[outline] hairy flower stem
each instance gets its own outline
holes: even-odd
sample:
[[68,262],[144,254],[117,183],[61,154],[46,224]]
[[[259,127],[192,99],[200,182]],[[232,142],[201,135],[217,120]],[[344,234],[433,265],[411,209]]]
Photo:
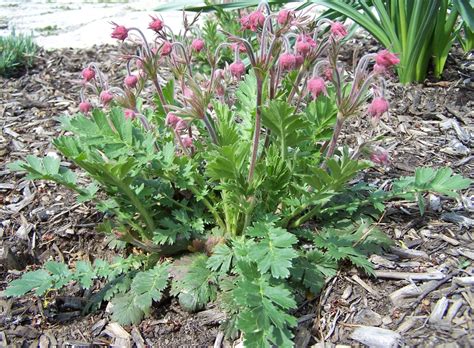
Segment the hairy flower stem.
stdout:
[[214,144],[218,144],[218,141],[216,133],[211,123],[210,122],[208,117],[207,114],[205,114],[203,120],[206,127],[211,137]]
[[249,169],[248,180],[249,185],[252,182],[254,174],[256,163],[261,131],[261,111],[260,109],[262,101],[262,94],[263,82],[260,76],[257,76],[257,101],[256,114],[254,135],[253,140],[251,160]]
[[325,167],[327,159],[328,159],[333,156],[337,143],[344,121],[344,117],[339,113],[337,117],[336,125],[335,125],[333,134],[328,150],[326,154],[326,160],[323,165],[323,167]]
[[152,81],[157,91],[160,101],[162,105],[163,111],[164,109],[165,114],[168,114],[168,109],[166,106],[166,101],[161,87],[156,76],[157,75],[151,75],[153,76]]

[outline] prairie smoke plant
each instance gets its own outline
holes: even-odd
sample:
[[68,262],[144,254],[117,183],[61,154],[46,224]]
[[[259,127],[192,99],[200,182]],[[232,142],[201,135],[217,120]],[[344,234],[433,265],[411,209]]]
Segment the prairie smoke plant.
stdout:
[[[214,50],[200,41],[200,32],[186,19],[182,35],[174,34],[163,21],[154,18],[149,27],[156,35],[149,43],[139,28],[115,25],[113,36],[128,43],[119,47],[124,65],[124,88],[112,84],[95,62],[85,66],[94,71],[96,77],[81,82],[80,115],[60,118],[66,133],[53,141],[59,151],[89,175],[91,184],[84,187],[71,170],[60,166],[61,160],[48,156],[42,159],[31,156],[11,168],[29,171],[30,178],[53,180],[77,192],[80,202],[93,201],[105,215],[100,229],[117,245],[124,246],[125,258],[118,258],[111,264],[103,260],[78,261],[74,269],[53,261],[46,262],[44,270],[34,271],[11,283],[5,292],[5,296],[20,296],[33,289],[38,296],[73,281],[83,287],[92,289],[96,278],[110,282],[105,290],[93,293],[91,307],[99,307],[100,301],[112,299],[112,319],[125,324],[136,323],[149,313],[153,303],[159,304],[163,292],[168,288],[186,310],[196,311],[219,298],[218,305],[229,316],[223,328],[231,337],[241,330],[246,347],[290,347],[297,322],[292,313],[308,295],[318,294],[329,276],[336,274],[340,262],[350,262],[368,273],[372,270],[366,256],[389,244],[388,239],[371,224],[383,210],[385,199],[417,199],[422,213],[425,192],[438,192],[454,197],[457,189],[468,188],[469,182],[447,169],[433,170],[426,168],[416,171],[415,176],[392,181],[392,191],[377,190],[366,183],[353,186],[361,171],[375,164],[386,164],[390,158],[380,149],[370,154],[371,161],[357,160],[357,151],[336,150],[341,143],[339,135],[347,118],[368,115],[377,119],[388,110],[384,80],[388,75],[374,71],[373,64],[388,70],[398,60],[386,52],[364,55],[350,70],[338,59],[346,29],[340,24],[325,19],[315,22],[299,12],[272,14],[266,3],[240,20],[246,29],[241,36],[231,35]],[[210,75],[196,68],[198,59],[208,59]],[[221,56],[235,54],[230,65]],[[376,137],[365,142],[376,149]]]

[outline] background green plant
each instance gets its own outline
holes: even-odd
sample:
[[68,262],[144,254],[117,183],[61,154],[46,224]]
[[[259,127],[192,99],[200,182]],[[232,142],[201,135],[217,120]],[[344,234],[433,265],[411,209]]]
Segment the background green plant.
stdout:
[[34,61],[34,56],[38,49],[38,47],[34,42],[30,35],[16,34],[14,30],[10,35],[4,37],[0,37],[0,75],[6,77],[11,77],[17,75],[26,69],[32,66]]

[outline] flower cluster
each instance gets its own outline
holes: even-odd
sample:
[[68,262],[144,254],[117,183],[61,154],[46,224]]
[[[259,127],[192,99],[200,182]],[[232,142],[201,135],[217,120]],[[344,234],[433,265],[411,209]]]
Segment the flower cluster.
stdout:
[[[346,73],[338,61],[339,52],[348,34],[344,24],[326,19],[319,20],[316,24],[317,30],[307,31],[309,20],[293,10],[282,9],[277,15],[271,13],[267,4],[263,3],[255,10],[242,16],[240,22],[242,31],[247,31],[254,40],[229,35],[228,42],[221,43],[214,52],[209,52],[205,41],[199,36],[176,37],[163,19],[152,15],[148,28],[157,34],[154,42],[148,42],[141,30],[113,23],[114,27],[111,36],[120,41],[128,40],[132,33],[137,34],[132,41],[139,44],[138,54],[125,54],[127,72],[122,87],[110,87],[104,75],[95,63],[91,63],[82,71],[83,87],[79,108],[82,113],[89,113],[93,106],[85,92],[92,92],[103,107],[116,103],[124,108],[125,117],[132,119],[139,118],[147,128],[147,122],[137,106],[137,100],[150,81],[157,93],[166,117],[165,123],[173,131],[177,143],[183,152],[188,153],[193,146],[193,120],[202,120],[212,140],[216,142],[215,130],[213,126],[211,103],[213,96],[226,103],[228,86],[241,80],[247,72],[253,70],[258,84],[256,127],[254,134],[254,151],[257,151],[261,129],[259,110],[262,100],[264,80],[267,76],[268,99],[273,99],[289,72],[296,71],[296,78],[287,98],[288,102],[299,108],[307,102],[318,99],[322,95],[329,97],[329,90],[333,90],[338,110],[338,121],[326,154],[329,158],[334,151],[339,133],[345,119],[361,112],[366,105],[366,112],[375,126],[388,110],[390,105],[384,96],[384,79],[392,67],[399,63],[399,59],[393,53],[383,50],[376,54],[367,54],[360,59],[352,75]],[[163,91],[159,68],[167,65],[177,81],[177,93],[180,104],[171,111]],[[211,78],[196,78],[193,72],[193,61],[196,55],[205,51],[211,67]],[[222,67],[220,59],[221,50],[230,49],[234,52],[234,61]],[[246,67],[243,56],[251,63]],[[365,105],[372,95],[371,104]],[[328,31],[320,30],[327,25]],[[138,71],[131,71],[135,65]],[[386,161],[373,161],[380,164]]]

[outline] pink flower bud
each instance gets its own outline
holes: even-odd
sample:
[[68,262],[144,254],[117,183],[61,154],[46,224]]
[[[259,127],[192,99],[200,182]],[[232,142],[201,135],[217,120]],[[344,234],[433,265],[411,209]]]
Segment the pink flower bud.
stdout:
[[124,84],[129,88],[133,88],[137,85],[138,81],[138,77],[135,75],[128,75],[124,80]]
[[158,32],[162,30],[163,26],[163,21],[161,20],[157,17],[149,16],[153,19],[152,20],[149,24],[149,26],[148,28],[156,32]]
[[99,97],[100,99],[104,106],[105,105],[109,104],[113,99],[113,95],[108,91],[102,91]]
[[304,61],[305,58],[302,55],[298,54],[295,57],[296,61],[295,66],[297,68],[301,67],[303,65]]
[[186,121],[182,119],[181,119],[176,123],[175,128],[176,131],[180,131],[184,130],[188,128],[188,125]]
[[379,120],[384,113],[388,111],[389,107],[389,105],[388,101],[381,97],[376,97],[378,98],[374,98],[368,108],[368,114],[376,120]]
[[198,38],[199,39],[194,39],[191,46],[196,52],[200,52],[204,47],[204,42],[203,40]]
[[131,120],[135,119],[136,115],[136,114],[133,110],[129,109],[125,109],[124,112],[125,118],[127,119],[131,119]]
[[95,72],[92,68],[88,67],[82,70],[82,77],[83,77],[85,81],[89,81],[95,78]]
[[335,21],[337,22],[333,22],[330,29],[331,33],[336,37],[341,38],[345,37],[348,33],[345,27],[342,23]]
[[236,61],[231,64],[230,64],[229,68],[232,75],[238,79],[240,79],[245,73],[245,65],[240,61]]
[[388,165],[390,162],[390,158],[388,152],[384,149],[380,147],[377,147],[373,153],[370,156],[371,161],[379,165]]
[[89,112],[92,108],[92,106],[89,102],[85,101],[84,101],[79,104],[79,108],[80,112],[84,113],[85,114]]
[[117,39],[123,41],[128,37],[128,29],[124,26],[113,23],[115,26],[115,27],[111,35],[112,38]]
[[290,22],[292,18],[294,15],[293,11],[284,9],[282,10],[280,10],[278,14],[277,19],[278,24],[282,26],[285,25]]
[[142,60],[141,59],[137,59],[136,61],[136,65],[138,69],[143,69],[144,65]]
[[247,15],[248,16],[244,16],[240,18],[240,22],[242,30],[249,29],[250,29],[250,27],[249,16]]
[[242,43],[235,43],[231,44],[231,47],[234,52],[237,48],[238,49],[240,53],[245,53],[246,51],[245,45]]
[[296,56],[290,53],[285,53],[281,55],[279,59],[279,64],[282,70],[291,70],[295,68],[296,62]]
[[302,34],[297,37],[296,46],[296,52],[304,56],[308,54],[311,50],[317,46],[316,42],[313,40],[311,36]]
[[312,77],[308,82],[308,90],[312,95],[315,99],[322,93],[326,94],[326,87],[324,79],[320,77]]
[[377,64],[374,64],[373,71],[377,74],[383,75],[387,73],[388,69],[385,66]]
[[383,50],[379,52],[378,52],[375,59],[376,63],[376,65],[386,68],[388,68],[399,63],[400,61],[398,57],[394,54],[390,52],[387,50]]
[[324,78],[328,81],[332,81],[333,76],[333,72],[332,68],[328,67],[324,70],[323,74],[324,76]]
[[250,30],[255,32],[258,28],[262,28],[264,24],[265,20],[265,17],[261,10],[257,10],[253,12],[248,16],[248,25]]
[[165,125],[172,126],[170,127],[175,128],[178,122],[182,120],[181,118],[173,113],[169,112],[166,117],[165,121]]
[[181,139],[182,143],[185,148],[189,148],[193,146],[193,139],[191,137],[187,136],[185,136],[181,137]]
[[166,41],[165,41],[162,46],[161,51],[162,56],[167,56],[171,53],[172,49],[172,44],[170,42]]

